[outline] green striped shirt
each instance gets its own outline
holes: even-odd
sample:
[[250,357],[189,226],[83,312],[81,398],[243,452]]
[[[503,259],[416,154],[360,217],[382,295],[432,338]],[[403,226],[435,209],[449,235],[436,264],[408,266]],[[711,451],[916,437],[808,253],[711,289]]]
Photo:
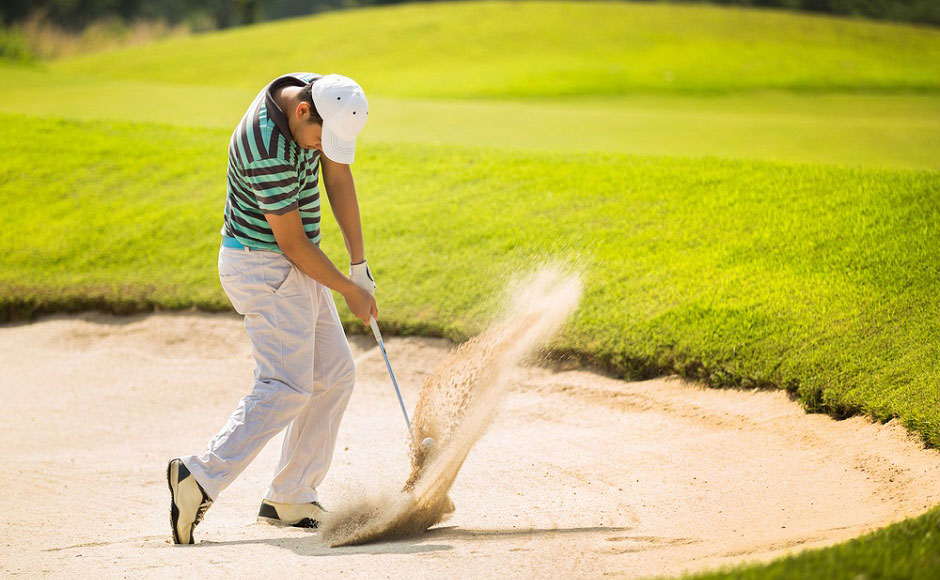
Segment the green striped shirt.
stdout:
[[293,73],[276,78],[259,93],[233,133],[228,150],[227,191],[222,235],[233,237],[247,247],[279,251],[274,235],[263,214],[283,214],[298,208],[306,235],[316,245],[320,239],[319,151],[302,149],[294,141],[290,132],[287,117],[273,99],[272,92],[285,85],[303,86],[322,75],[308,73]]

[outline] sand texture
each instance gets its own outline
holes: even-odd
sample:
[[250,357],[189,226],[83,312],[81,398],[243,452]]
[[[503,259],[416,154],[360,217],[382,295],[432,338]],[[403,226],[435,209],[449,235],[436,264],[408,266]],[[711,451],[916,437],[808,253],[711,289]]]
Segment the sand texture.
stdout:
[[[333,549],[322,533],[255,523],[258,506],[276,464],[281,436],[275,438],[236,482],[219,497],[195,532],[196,546],[173,546],[170,541],[165,463],[172,457],[201,450],[250,388],[252,360],[240,317],[178,312],[126,318],[92,314],[0,327],[0,389],[4,410],[0,428],[0,490],[4,509],[0,534],[0,568],[4,577],[133,578],[201,578],[366,577],[451,578],[638,577],[675,573],[773,557],[789,551],[834,543],[922,512],[940,502],[940,453],[924,447],[897,424],[877,425],[861,417],[840,422],[805,413],[782,393],[708,389],[673,378],[630,383],[579,370],[558,372],[534,365],[510,371],[499,404],[448,490],[456,509],[445,522],[409,538]],[[351,339],[360,378],[341,427],[333,467],[319,494],[326,507],[352,505],[383,490],[400,488],[412,473],[409,440],[381,354],[370,336]],[[415,408],[422,387],[455,347],[443,340],[388,337],[387,349],[410,411]]]

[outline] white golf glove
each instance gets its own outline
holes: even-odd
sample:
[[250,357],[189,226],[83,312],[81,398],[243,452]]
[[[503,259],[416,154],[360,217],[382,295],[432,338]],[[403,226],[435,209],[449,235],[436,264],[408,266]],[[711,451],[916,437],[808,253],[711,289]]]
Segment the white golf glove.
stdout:
[[360,263],[350,265],[350,271],[349,275],[351,280],[358,286],[366,290],[373,295],[376,288],[375,282],[366,260],[364,260]]

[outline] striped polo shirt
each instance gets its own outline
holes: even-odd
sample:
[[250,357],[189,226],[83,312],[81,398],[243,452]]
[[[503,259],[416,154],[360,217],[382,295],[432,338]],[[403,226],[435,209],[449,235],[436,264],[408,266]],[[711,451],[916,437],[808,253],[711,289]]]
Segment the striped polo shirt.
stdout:
[[283,214],[299,208],[304,229],[311,242],[318,245],[320,237],[319,150],[304,150],[295,143],[290,133],[287,116],[273,99],[272,92],[283,86],[304,86],[321,75],[309,73],[291,73],[277,78],[264,88],[254,100],[232,135],[228,151],[227,194],[222,235],[236,238],[240,243],[251,248],[266,249],[280,252],[273,233],[263,214]]

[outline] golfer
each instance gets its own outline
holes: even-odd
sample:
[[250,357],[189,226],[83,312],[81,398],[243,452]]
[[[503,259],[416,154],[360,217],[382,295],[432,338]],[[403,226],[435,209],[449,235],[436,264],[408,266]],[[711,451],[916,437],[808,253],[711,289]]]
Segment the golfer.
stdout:
[[[171,524],[174,543],[193,544],[193,530],[222,491],[245,469],[270,439],[287,427],[276,473],[261,503],[259,519],[282,525],[316,528],[323,512],[316,492],[330,465],[340,422],[355,382],[354,364],[330,289],[342,294],[351,312],[365,324],[377,313],[373,278],[365,260],[359,209],[350,166],[354,159],[356,138],[367,121],[368,103],[360,86],[345,76],[296,73],[276,78],[259,93],[232,135],[228,153],[227,192],[218,265],[221,284],[236,311],[243,315],[255,359],[254,386],[201,454],[170,460],[167,475],[171,496]],[[319,176],[321,168],[331,208],[343,234],[350,259],[350,277],[343,275],[319,248],[321,218]]]

